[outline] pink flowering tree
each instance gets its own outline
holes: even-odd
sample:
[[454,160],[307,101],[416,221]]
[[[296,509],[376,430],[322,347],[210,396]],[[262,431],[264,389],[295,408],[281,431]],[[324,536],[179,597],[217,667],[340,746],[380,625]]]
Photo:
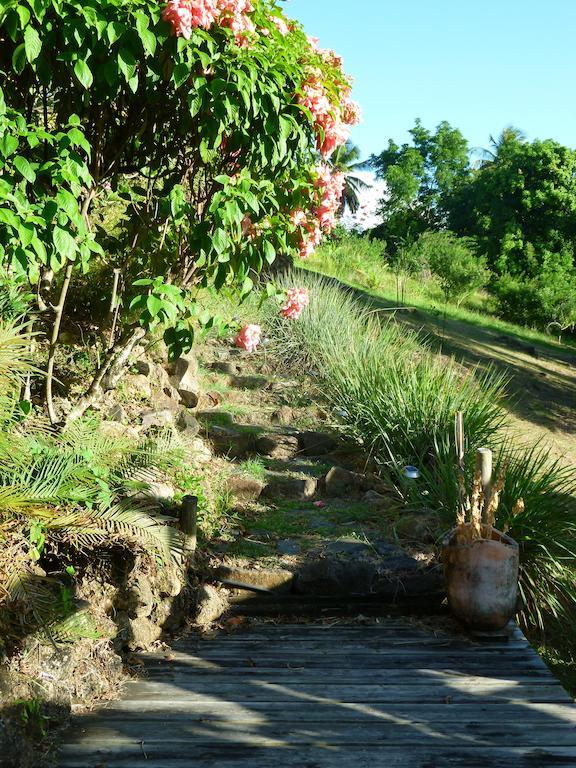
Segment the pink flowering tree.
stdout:
[[360,118],[339,58],[307,38],[300,26],[286,17],[274,0],[49,0],[4,0],[0,11],[0,264],[11,280],[35,291],[34,328],[49,333],[48,402],[51,419],[58,419],[51,402],[51,378],[60,329],[72,311],[76,286],[99,285],[99,307],[80,318],[101,350],[99,367],[89,390],[71,414],[76,417],[118,380],[134,345],[151,332],[162,330],[173,356],[191,347],[193,330],[202,314],[198,298],[202,289],[235,284],[244,295],[253,287],[253,276],[280,253],[308,255],[334,225],[344,178],[331,174],[325,161],[347,139],[349,127]]

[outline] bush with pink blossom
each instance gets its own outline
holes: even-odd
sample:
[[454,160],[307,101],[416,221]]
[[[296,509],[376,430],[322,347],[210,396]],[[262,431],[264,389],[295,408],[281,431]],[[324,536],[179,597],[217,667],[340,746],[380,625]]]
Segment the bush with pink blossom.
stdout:
[[[108,275],[117,309],[111,333],[95,326],[108,320],[86,316],[86,330],[107,341],[95,357],[100,362],[90,392],[98,392],[98,383],[113,361],[129,359],[125,351],[146,333],[162,331],[173,356],[191,345],[193,331],[203,313],[197,304],[203,290],[239,285],[243,293],[251,289],[253,275],[275,260],[277,253],[309,256],[335,224],[344,179],[323,165],[334,148],[342,144],[359,116],[340,57],[307,37],[301,25],[287,17],[277,0],[93,0],[88,8],[84,0],[34,0],[23,13],[15,1],[0,3],[0,69],[5,73],[0,90],[1,168],[9,183],[0,188],[0,267],[11,271],[24,289],[38,296],[42,314],[50,304],[64,310],[54,322],[66,324],[67,300],[93,269]],[[51,174],[46,164],[50,146],[62,151],[62,172]],[[103,224],[112,204],[115,208],[113,229]]]

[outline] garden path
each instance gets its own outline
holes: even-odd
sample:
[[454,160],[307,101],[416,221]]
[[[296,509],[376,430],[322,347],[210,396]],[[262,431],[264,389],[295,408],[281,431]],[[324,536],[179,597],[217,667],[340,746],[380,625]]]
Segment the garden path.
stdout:
[[278,766],[381,768],[434,768],[438,766],[497,768],[576,766],[576,706],[516,627],[507,636],[474,643],[447,621],[388,618],[362,624],[332,622],[300,624],[253,623],[239,626],[236,631],[181,638],[168,652],[142,655],[143,673],[125,686],[122,697],[94,713],[76,717],[65,739],[58,764],[62,768],[239,768],[270,768]]

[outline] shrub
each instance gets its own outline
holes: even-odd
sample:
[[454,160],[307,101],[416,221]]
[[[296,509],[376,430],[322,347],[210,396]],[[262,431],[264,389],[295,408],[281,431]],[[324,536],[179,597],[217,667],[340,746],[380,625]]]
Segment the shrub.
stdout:
[[148,333],[163,331],[173,357],[190,348],[197,319],[203,312],[197,301],[201,288],[237,284],[245,294],[254,286],[250,274],[273,262],[277,253],[309,253],[334,226],[344,178],[326,165],[331,152],[345,142],[349,127],[360,118],[338,56],[311,43],[300,24],[286,18],[275,0],[262,0],[210,3],[202,15],[159,0],[97,0],[88,7],[79,0],[38,0],[24,6],[15,0],[0,3],[0,70],[4,73],[0,95],[0,264],[23,289],[33,287],[39,310],[37,323],[48,327],[51,340],[47,363],[46,402],[52,424],[60,421],[52,402],[54,356],[60,328],[68,315],[68,295],[87,273],[107,278],[110,301],[85,317],[85,326],[97,326],[100,364],[85,398],[81,397],[69,414],[69,422],[80,415],[102,395],[101,381],[116,384],[135,345]]
[[413,247],[419,255],[420,261],[429,265],[431,271],[438,279],[446,302],[454,302],[459,306],[465,297],[487,284],[489,277],[485,258],[477,254],[474,241],[469,238],[458,238],[452,232],[429,232],[422,235]]
[[561,264],[547,264],[541,273],[536,277],[531,279],[515,278],[508,274],[503,275],[495,281],[492,290],[496,297],[498,314],[505,319],[526,325],[560,333],[576,326],[576,277],[571,269],[564,269]]

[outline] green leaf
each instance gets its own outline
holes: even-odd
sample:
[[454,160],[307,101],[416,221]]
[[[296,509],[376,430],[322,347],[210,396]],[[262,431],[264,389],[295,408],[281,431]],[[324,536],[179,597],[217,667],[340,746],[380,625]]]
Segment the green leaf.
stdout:
[[131,51],[126,48],[121,48],[118,54],[118,66],[125,78],[126,82],[130,82],[134,76],[136,71],[136,61]]
[[41,51],[42,45],[40,38],[36,29],[31,26],[27,26],[24,33],[24,44],[26,57],[29,63],[33,63],[38,57]]
[[93,77],[92,72],[90,68],[87,63],[83,60],[77,60],[74,66],[74,72],[79,81],[83,87],[87,90],[92,86],[93,81]]
[[89,143],[85,137],[83,132],[75,127],[68,130],[68,136],[70,140],[74,146],[78,146],[84,150],[89,157],[91,153],[91,147]]
[[175,87],[178,88],[187,80],[190,74],[190,68],[188,64],[181,62],[176,65],[173,70],[172,77]]
[[276,257],[276,252],[272,244],[268,241],[264,241],[263,246],[264,256],[268,264],[272,264]]
[[19,220],[14,212],[8,209],[4,208],[0,208],[0,223],[3,223],[13,228],[13,229],[17,229],[19,224]]
[[212,243],[213,247],[219,255],[223,253],[228,247],[229,243],[229,239],[227,234],[224,229],[217,229],[214,233],[212,237]]
[[15,157],[13,162],[15,167],[24,178],[31,183],[35,182],[36,174],[29,162],[25,157],[20,155]]
[[0,141],[0,151],[5,158],[6,158],[13,154],[17,150],[18,146],[18,138],[14,136],[7,134]]
[[58,193],[56,197],[59,207],[67,213],[70,218],[74,218],[79,212],[78,200],[67,190],[61,189]]
[[73,236],[67,231],[56,225],[53,232],[53,242],[56,250],[65,260],[72,260],[76,254],[77,246],[76,242]]
[[21,74],[26,66],[26,61],[27,61],[25,48],[24,44],[19,44],[15,49],[12,56],[12,66],[14,70],[17,74]]
[[146,305],[151,317],[155,317],[161,312],[164,307],[164,302],[159,298],[151,294],[147,298]]

